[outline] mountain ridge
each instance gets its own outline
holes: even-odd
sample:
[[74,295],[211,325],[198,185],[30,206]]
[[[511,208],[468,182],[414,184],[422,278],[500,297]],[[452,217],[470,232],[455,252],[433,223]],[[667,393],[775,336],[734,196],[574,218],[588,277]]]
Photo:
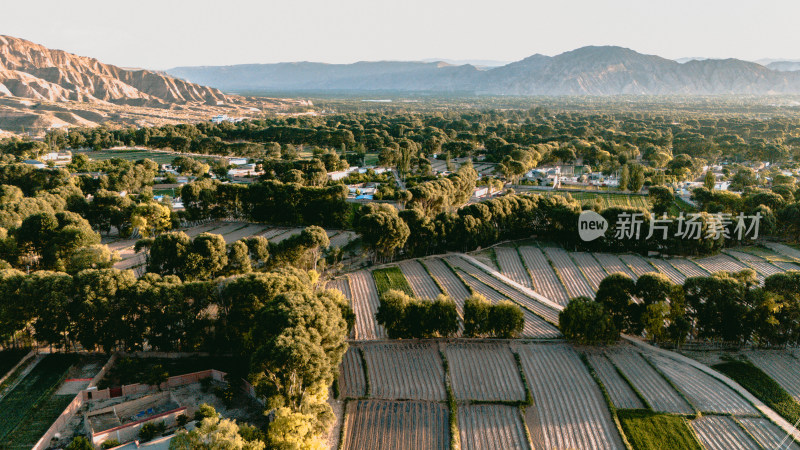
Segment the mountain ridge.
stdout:
[[469,92],[480,95],[644,95],[791,94],[800,93],[800,73],[772,70],[756,63],[734,59],[710,59],[686,61],[682,63],[655,55],[646,55],[627,48],[615,46],[587,46],[552,56],[537,54],[499,67],[479,68],[468,64],[456,65],[441,62],[363,61],[350,64],[333,64],[309,62],[215,66],[178,67],[165,70],[171,75],[231,92],[284,91],[335,91]]
[[47,101],[103,102],[141,106],[161,106],[171,103],[199,103],[214,104],[225,101],[226,96],[217,89],[199,85],[162,73],[141,69],[126,69],[103,63],[94,58],[76,55],[60,50],[54,50],[26,40],[0,34],[0,95]]

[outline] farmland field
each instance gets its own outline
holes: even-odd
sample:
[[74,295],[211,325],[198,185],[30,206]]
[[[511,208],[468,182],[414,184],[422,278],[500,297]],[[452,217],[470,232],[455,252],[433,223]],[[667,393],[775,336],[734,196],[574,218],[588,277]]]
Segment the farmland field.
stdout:
[[713,366],[713,368],[723,373],[738,383],[791,423],[797,422],[800,418],[800,404],[773,379],[769,377],[766,373],[754,365],[741,361],[728,361]]
[[450,448],[449,416],[447,406],[441,403],[412,401],[357,400],[347,403],[345,422],[345,432],[343,437],[342,448],[347,450],[374,449],[400,450],[435,449],[446,450]]
[[583,205],[593,205],[599,201],[602,210],[613,206],[626,206],[630,207],[650,209],[650,205],[647,196],[643,195],[629,194],[614,192],[571,192],[570,191],[534,191],[548,196],[557,195],[569,195]]
[[6,448],[5,445],[9,448],[32,448],[75,397],[75,395],[57,395],[53,394],[47,398],[42,400],[20,423],[5,439],[3,444],[0,444],[0,448]]
[[592,367],[605,388],[614,406],[621,409],[643,409],[644,405],[642,402],[626,381],[622,378],[613,365],[606,356],[601,353],[587,351],[586,355],[589,362]]
[[733,250],[727,250],[724,252],[738,260],[743,264],[755,270],[764,277],[783,272],[784,270],[762,258],[745,252]]
[[663,377],[649,365],[647,361],[634,349],[624,346],[620,346],[606,351],[608,357],[639,393],[654,411],[684,414],[690,414],[694,411]]
[[424,343],[376,343],[360,345],[366,362],[370,385],[370,396],[374,398],[387,399],[405,399],[443,401],[446,399],[444,380],[445,375],[442,361],[438,349],[434,344]]
[[492,401],[525,401],[525,390],[512,352],[505,344],[477,344],[452,344],[447,346],[445,350],[447,358],[450,377],[454,395],[457,400]]
[[790,439],[786,439],[785,432],[768,420],[763,418],[739,417],[738,421],[753,438],[765,449],[775,449],[779,448],[787,450],[800,450],[800,445]]
[[390,290],[398,290],[403,292],[410,296],[414,296],[414,292],[405,277],[403,273],[399,267],[391,267],[389,268],[379,269],[372,271],[372,273],[379,296]]
[[361,270],[348,275],[352,300],[352,307],[356,315],[355,331],[356,339],[370,339],[387,338],[386,330],[378,324],[375,318],[379,304],[378,292],[373,279],[369,272]]
[[479,449],[528,449],[529,447],[520,411],[517,407],[501,405],[481,405],[463,405],[458,407],[458,419],[462,449],[466,450]]
[[540,249],[536,247],[526,246],[519,249],[520,254],[533,278],[534,289],[545,297],[558,304],[564,306],[568,303],[569,295],[551,267],[547,259]]
[[722,271],[737,272],[748,268],[750,268],[728,255],[722,254],[709,257],[698,259],[697,258],[696,263],[711,273]]
[[567,252],[561,248],[549,247],[544,250],[546,255],[552,262],[565,286],[570,298],[574,298],[580,296],[586,296],[590,298],[594,298],[594,292],[587,283],[583,275],[574,263]]
[[500,268],[500,271],[514,281],[526,287],[533,288],[531,279],[521,260],[516,248],[504,247],[496,247],[495,251]]
[[414,295],[418,298],[436,299],[441,292],[435,281],[431,277],[419,261],[412,260],[402,263],[399,267],[414,292]]
[[533,405],[527,408],[525,420],[532,436],[540,442],[534,442],[534,448],[620,449],[623,444],[609,412],[604,398],[600,390],[575,351],[566,344],[521,344],[518,349],[523,370],[534,401]]
[[75,355],[52,354],[47,356],[41,361],[21,380],[18,385],[0,400],[0,441],[5,442],[8,436],[35,406],[47,400],[66,374],[68,369],[77,359]]
[[678,387],[694,406],[702,412],[710,412],[749,415],[759,415],[758,411],[741,396],[719,380],[687,364],[683,364],[665,357],[653,355],[650,359],[659,370],[672,381],[672,384]]
[[702,450],[701,446],[693,434],[686,421],[683,417],[656,413],[640,410],[619,410],[618,416],[625,435],[635,450],[685,449],[690,450]]
[[604,253],[592,253],[598,262],[607,273],[612,274],[618,272],[624,273],[635,280],[639,276],[631,271],[631,270],[617,255]]
[[363,370],[363,366],[360,349],[351,346],[344,355],[340,368],[339,384],[340,396],[344,398],[358,398],[366,395],[366,378]]
[[462,257],[458,259],[451,259],[457,267],[463,270],[477,280],[503,295],[508,299],[518,304],[550,322],[554,324],[558,323],[558,312],[550,306],[542,303],[535,299],[527,295],[515,287],[510,285],[498,278],[489,274],[482,269],[474,265],[465,258]]
[[619,255],[620,260],[624,262],[631,270],[634,274],[638,277],[646,273],[658,272],[659,271],[644,259],[637,255],[630,254],[626,255]]
[[759,351],[754,350],[745,353],[748,359],[757,367],[767,374],[792,396],[796,401],[800,402],[800,361],[789,353],[784,351],[763,350]]
[[594,257],[590,253],[580,252],[573,252],[571,255],[574,261],[589,283],[593,291],[597,291],[599,285],[606,276],[608,275],[603,268]]
[[427,267],[431,274],[444,289],[447,295],[451,297],[456,303],[459,309],[459,313],[463,313],[463,302],[470,294],[465,285],[441,259],[433,258],[421,262]]
[[777,253],[788,257],[796,261],[800,261],[800,251],[790,246],[778,243],[772,242],[765,242],[764,245],[771,250]]
[[[169,164],[177,157],[182,155],[177,153],[165,152],[141,149],[103,149],[105,150],[76,151],[72,153],[76,154],[86,154],[91,160],[101,161],[115,158],[119,158],[131,161],[135,161],[147,158],[152,160],[159,164]],[[205,155],[201,157],[192,157],[201,160],[212,160],[220,158],[219,156],[209,155]]]
[[[524,318],[524,324],[522,332],[522,337],[539,338],[550,338],[559,337],[560,333],[556,327],[523,307],[522,311]],[[507,297],[491,287],[483,283],[472,275],[462,272],[463,278],[467,285],[471,287],[473,291],[483,296],[493,304],[497,303],[504,300],[509,300]]]
[[347,277],[341,277],[336,279],[328,281],[326,285],[326,289],[335,289],[340,291],[346,298],[351,299],[352,295],[350,291],[349,283]]
[[687,277],[686,275],[679,271],[668,262],[666,260],[655,258],[649,258],[648,261],[654,266],[662,273],[668,277],[673,283],[679,284],[683,284]]
[[757,450],[760,448],[747,433],[738,426],[731,417],[723,416],[704,416],[692,421],[691,424],[696,432],[699,439],[707,450]]
[[711,273],[703,268],[696,263],[690,260],[674,258],[666,261],[683,274],[687,277],[707,276]]

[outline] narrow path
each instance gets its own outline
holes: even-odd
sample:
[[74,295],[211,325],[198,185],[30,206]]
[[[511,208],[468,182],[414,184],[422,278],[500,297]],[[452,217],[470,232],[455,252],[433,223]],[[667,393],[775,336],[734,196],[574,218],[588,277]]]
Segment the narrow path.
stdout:
[[401,191],[402,190],[406,190],[405,184],[404,183],[400,178],[397,172],[398,171],[393,170],[391,171]]

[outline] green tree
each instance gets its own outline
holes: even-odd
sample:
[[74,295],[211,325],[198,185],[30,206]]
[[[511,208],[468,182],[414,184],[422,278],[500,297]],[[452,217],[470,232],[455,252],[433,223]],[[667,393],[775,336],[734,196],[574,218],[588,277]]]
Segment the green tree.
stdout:
[[615,342],[619,337],[619,331],[614,325],[613,319],[602,304],[593,301],[585,296],[571,299],[566,308],[559,313],[559,328],[566,338],[579,344],[590,345],[606,344]]
[[473,294],[465,299],[464,304],[464,337],[478,337],[489,333],[488,325],[489,321],[489,312],[491,308],[491,304],[486,298],[479,294]]
[[306,292],[295,291],[279,295],[259,312],[252,331],[253,341],[257,346],[251,357],[251,378],[258,392],[269,399],[271,404],[299,409],[308,396],[313,394],[315,387],[331,385],[347,346],[347,324],[341,313],[340,307],[327,296],[319,296]]
[[386,329],[389,337],[394,339],[399,338],[406,337],[410,331],[406,329],[406,308],[415,300],[411,297],[400,290],[389,290],[382,295],[380,299],[380,303],[375,317],[378,323]]
[[269,242],[264,236],[254,236],[245,239],[244,241],[248,249],[251,265],[256,268],[261,268],[266,265],[269,259]]
[[651,186],[649,189],[649,197],[652,204],[652,210],[655,215],[660,216],[668,212],[675,200],[674,194],[672,188],[663,186]]
[[288,408],[279,408],[275,413],[275,417],[273,421],[270,425],[268,434],[271,447],[278,449],[295,450],[309,449],[310,450],[321,450],[327,448],[327,445],[315,431],[315,424],[316,418],[311,414],[301,412],[293,411]]
[[89,440],[82,436],[76,436],[70,443],[70,444],[65,447],[65,450],[94,450],[94,447]]
[[630,179],[628,187],[633,192],[639,192],[643,186],[645,181],[645,175],[643,166],[639,164],[630,164]]
[[716,177],[714,173],[710,170],[707,170],[704,179],[704,187],[710,191],[714,189],[716,181]]
[[221,235],[208,233],[202,233],[193,239],[191,245],[189,252],[185,255],[184,270],[184,275],[187,280],[206,280],[222,274],[228,263],[227,250],[224,238]]
[[598,288],[595,298],[596,302],[604,306],[605,309],[612,319],[616,330],[628,332],[638,329],[638,320],[639,310],[638,306],[633,300],[633,296],[636,291],[636,286],[634,281],[624,273],[618,272],[608,276],[602,280]]
[[631,180],[630,171],[628,165],[622,166],[621,172],[619,178],[619,189],[624,191],[628,189]]
[[193,431],[179,430],[175,437],[170,441],[169,450],[219,450],[223,449],[230,450],[261,450],[265,449],[265,443],[257,440],[246,440],[240,433],[240,426],[233,420],[220,418],[216,413],[213,417],[205,417]]
[[355,230],[362,236],[365,246],[373,251],[375,260],[384,260],[391,259],[395,252],[405,244],[410,234],[408,226],[399,216],[396,208],[387,204],[368,204],[363,208]]
[[231,245],[231,247],[228,253],[228,263],[225,272],[230,275],[241,274],[250,272],[252,269],[249,250],[246,244],[243,240],[240,240]]
[[174,275],[183,276],[185,269],[185,259],[190,250],[192,242],[188,235],[181,231],[179,232],[170,232],[159,235],[151,243],[149,253],[147,271],[164,275]]
[[503,300],[492,306],[489,312],[488,323],[488,327],[493,335],[499,338],[509,339],[518,337],[524,328],[524,316],[521,308],[517,305],[507,300]]

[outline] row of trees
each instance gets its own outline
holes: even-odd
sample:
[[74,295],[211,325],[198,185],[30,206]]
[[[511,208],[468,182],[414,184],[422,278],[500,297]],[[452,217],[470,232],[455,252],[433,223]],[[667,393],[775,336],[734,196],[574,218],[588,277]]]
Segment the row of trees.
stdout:
[[754,271],[748,269],[737,273],[719,272],[707,277],[693,277],[686,280],[682,286],[674,284],[663,274],[646,274],[634,281],[624,274],[616,273],[607,277],[601,282],[594,302],[585,298],[573,299],[560,315],[560,326],[566,337],[584,343],[600,343],[616,340],[620,332],[638,336],[642,335],[654,341],[668,341],[678,345],[687,340],[720,341],[742,345],[748,343],[759,346],[775,346],[798,345],[800,339],[800,271],[791,271],[766,277],[763,287],[759,286]]
[[[510,194],[466,206],[455,211],[443,212],[430,217],[417,207],[398,211],[389,204],[367,204],[356,214],[355,225],[366,247],[373,252],[376,260],[387,260],[399,253],[414,257],[451,251],[468,251],[509,239],[527,238],[535,236],[560,242],[564,245],[594,251],[635,252],[643,253],[650,251],[678,254],[708,254],[717,251],[730,242],[741,243],[734,232],[735,222],[722,225],[726,232],[720,232],[719,238],[712,232],[718,221],[708,213],[702,213],[695,220],[698,232],[689,236],[679,233],[682,224],[676,219],[655,228],[653,236],[649,236],[651,220],[649,211],[630,207],[611,207],[599,212],[610,225],[604,236],[588,243],[578,239],[578,218],[582,210],[582,206],[568,195]],[[768,233],[768,226],[763,234]]]
[[487,159],[501,164],[510,178],[536,161],[569,163],[579,159],[608,173],[616,172],[629,161],[640,156],[655,168],[666,168],[665,177],[683,181],[696,169],[669,165],[671,161],[681,155],[697,160],[713,161],[717,159],[779,161],[800,150],[796,119],[776,114],[766,121],[741,115],[718,118],[710,115],[674,114],[657,111],[630,111],[627,105],[611,105],[612,112],[585,111],[553,113],[541,107],[525,110],[521,104],[503,110],[488,109],[405,113],[382,109],[376,113],[356,113],[295,117],[273,117],[236,123],[167,125],[158,127],[109,129],[104,127],[51,132],[52,142],[77,148],[86,147],[105,148],[116,145],[138,145],[221,155],[237,154],[254,157],[279,154],[287,146],[315,146],[358,153],[366,150],[380,154],[385,163],[396,166],[401,174],[408,172],[408,162],[420,154],[457,157],[484,154]]
[[290,269],[198,282],[183,282],[177,277],[148,273],[136,280],[132,272],[113,269],[88,269],[73,275],[61,272],[37,271],[30,274],[4,268],[0,273],[0,342],[6,343],[34,338],[38,344],[71,350],[79,346],[86,350],[208,351],[215,353],[232,353],[249,361],[249,380],[283,424],[277,438],[300,442],[316,442],[333,421],[333,413],[325,400],[347,346],[346,338],[355,320],[347,301],[339,291],[318,289],[316,273]]
[[[459,318],[455,303],[449,297],[440,294],[435,300],[418,299],[398,290],[389,290],[382,295],[376,317],[379,324],[385,327],[390,338],[428,338],[453,336],[459,331]],[[509,301],[501,301],[494,305],[478,293],[465,299],[464,312],[464,336],[472,338],[479,337],[514,338],[519,336],[524,326],[524,316],[520,307]]]
[[377,322],[386,328],[389,337],[393,339],[406,338],[418,338],[451,337],[457,333],[459,326],[458,315],[455,303],[451,298],[440,294],[438,298],[434,300],[420,299],[414,298],[399,290],[389,290],[382,295],[376,317]]
[[264,236],[253,236],[241,239],[228,246],[222,235],[211,233],[204,233],[192,238],[182,231],[164,233],[154,238],[140,239],[135,246],[135,250],[144,252],[146,256],[147,272],[163,276],[174,275],[186,281],[208,280],[221,276],[227,276],[267,270],[272,268],[293,266],[305,270],[316,270],[331,242],[325,230],[317,226],[311,226],[277,244],[270,243]]
[[518,337],[524,329],[524,316],[520,307],[510,301],[506,300],[493,304],[480,294],[473,294],[464,301],[464,337],[492,337],[509,339]]
[[0,260],[5,267],[18,267],[27,270],[54,270],[75,273],[87,268],[108,268],[116,261],[116,255],[111,252],[107,246],[100,244],[100,237],[90,226],[88,222],[77,214],[70,212],[37,213],[27,216],[18,228],[7,230],[0,228]]
[[350,208],[346,202],[347,194],[347,187],[340,184],[318,187],[272,180],[250,184],[225,184],[209,179],[202,179],[182,186],[181,196],[188,220],[199,220],[211,218],[236,218],[274,224],[301,225],[316,225],[328,227],[342,227],[349,223]]

